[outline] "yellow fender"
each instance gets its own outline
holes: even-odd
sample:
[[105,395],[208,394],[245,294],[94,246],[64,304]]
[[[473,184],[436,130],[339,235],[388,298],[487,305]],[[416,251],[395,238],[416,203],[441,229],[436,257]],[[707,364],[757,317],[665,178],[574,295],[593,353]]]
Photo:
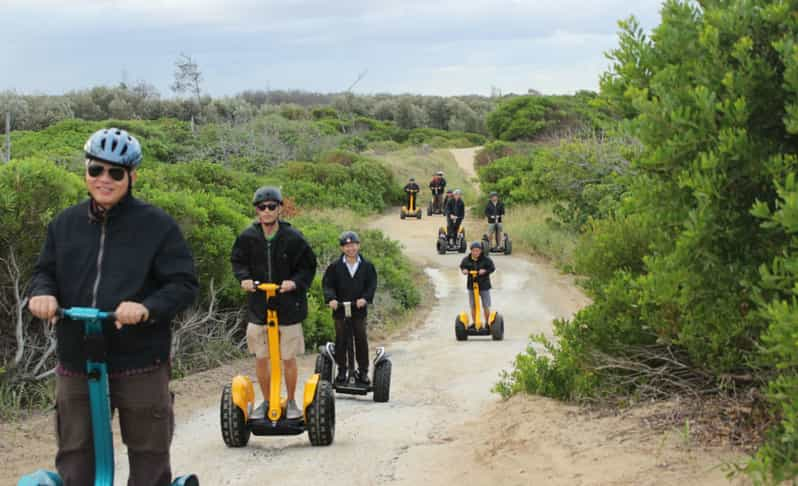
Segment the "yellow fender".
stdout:
[[461,312],[459,315],[459,319],[463,324],[466,327],[468,327],[469,319],[467,312]]
[[254,388],[252,381],[249,376],[243,375],[236,375],[232,382],[232,399],[234,404],[243,412],[245,422],[248,420],[249,404],[254,404],[255,399]]
[[307,423],[307,410],[310,405],[313,401],[315,397],[318,384],[320,380],[320,374],[314,374],[305,382],[303,401],[303,412],[305,423]]
[[489,316],[489,324],[492,326],[495,321],[497,313],[497,311],[491,311],[490,315]]

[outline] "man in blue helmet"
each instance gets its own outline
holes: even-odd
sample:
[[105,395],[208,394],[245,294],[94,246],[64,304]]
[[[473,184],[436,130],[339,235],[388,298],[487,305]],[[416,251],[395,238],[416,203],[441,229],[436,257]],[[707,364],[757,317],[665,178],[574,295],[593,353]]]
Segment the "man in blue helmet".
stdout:
[[258,219],[240,234],[233,245],[231,260],[233,271],[243,290],[250,293],[248,297],[248,324],[246,334],[248,351],[256,357],[256,373],[264,400],[252,413],[252,418],[264,418],[269,407],[270,373],[268,335],[265,324],[266,314],[266,298],[256,293],[255,281],[280,284],[277,310],[280,327],[280,354],[282,359],[288,400],[286,408],[286,419],[296,419],[302,417],[302,412],[295,402],[295,394],[298,377],[297,355],[303,353],[305,347],[302,324],[308,313],[307,292],[314,279],[317,263],[316,255],[302,234],[289,223],[280,219],[283,206],[283,199],[280,188],[265,186],[256,190],[252,202]]
[[[354,334],[358,372],[353,369],[348,370],[359,384],[367,386],[370,382],[368,375],[369,367],[368,344],[366,328],[367,305],[373,303],[377,285],[377,274],[374,265],[360,254],[360,237],[353,231],[346,231],[338,237],[342,255],[331,262],[325,272],[322,282],[325,300],[332,310],[336,333],[335,358],[338,368],[337,383],[347,382],[347,351]],[[344,302],[350,302],[351,317],[347,323]]]
[[[112,128],[96,131],[85,144],[85,180],[90,198],[61,212],[48,226],[47,237],[36,264],[30,286],[29,310],[37,317],[55,322],[56,308],[91,307],[115,311],[116,321],[104,323],[111,406],[118,411],[123,443],[127,444],[130,469],[129,486],[165,486],[172,483],[169,452],[174,424],[172,397],[168,387],[170,374],[171,322],[177,313],[189,306],[196,298],[198,287],[192,255],[176,222],[162,210],[136,199],[131,193],[142,156],[140,143],[125,131]],[[82,322],[63,319],[56,324],[58,366],[56,372],[57,469],[66,486],[93,485],[95,470],[87,378],[85,371],[84,327]]]

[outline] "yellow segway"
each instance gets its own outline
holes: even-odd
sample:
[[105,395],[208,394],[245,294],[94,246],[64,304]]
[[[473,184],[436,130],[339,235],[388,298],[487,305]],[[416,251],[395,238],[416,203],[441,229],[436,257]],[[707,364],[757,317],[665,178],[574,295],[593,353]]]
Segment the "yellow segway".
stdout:
[[248,442],[251,434],[259,436],[273,436],[298,435],[307,431],[310,442],[314,446],[330,445],[334,441],[335,421],[335,397],[331,382],[321,379],[320,374],[314,374],[306,381],[303,396],[303,415],[296,419],[287,419],[286,414],[286,399],[281,396],[282,361],[280,351],[279,336],[277,284],[256,282],[256,288],[265,294],[267,305],[266,324],[267,328],[271,370],[269,401],[269,409],[263,418],[251,418],[254,407],[255,396],[253,383],[249,376],[239,375],[232,379],[232,383],[225,386],[222,393],[220,411],[222,439],[228,447],[244,447]]
[[416,202],[416,193],[419,191],[413,190],[409,191],[409,205],[401,207],[400,215],[400,219],[404,220],[408,217],[415,217],[420,220],[422,217],[422,212],[421,208],[417,207]]
[[482,316],[481,301],[477,279],[478,271],[472,270],[468,272],[472,277],[475,308],[475,315],[476,321],[469,325],[469,321],[468,312],[462,312],[455,318],[455,336],[458,341],[464,341],[468,339],[468,336],[486,336],[490,335],[494,341],[503,340],[504,332],[504,321],[502,316],[496,311],[491,312],[487,323],[482,323]]

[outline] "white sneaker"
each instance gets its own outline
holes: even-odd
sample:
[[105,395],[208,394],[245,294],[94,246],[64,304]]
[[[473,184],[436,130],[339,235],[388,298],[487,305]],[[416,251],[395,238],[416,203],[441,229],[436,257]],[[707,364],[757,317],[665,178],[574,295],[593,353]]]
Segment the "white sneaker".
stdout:
[[250,417],[253,419],[261,419],[265,417],[269,408],[269,401],[265,400],[253,410],[253,411]]
[[292,420],[302,417],[302,413],[297,406],[294,400],[287,401],[286,412],[286,418]]

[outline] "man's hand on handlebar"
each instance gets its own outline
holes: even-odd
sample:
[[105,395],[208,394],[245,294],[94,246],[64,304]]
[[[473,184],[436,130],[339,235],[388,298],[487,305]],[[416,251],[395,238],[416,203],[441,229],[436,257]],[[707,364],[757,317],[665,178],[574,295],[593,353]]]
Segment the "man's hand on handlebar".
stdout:
[[53,296],[49,295],[41,295],[37,296],[31,297],[28,304],[28,308],[33,315],[38,318],[48,320],[53,323],[57,320],[56,316],[56,312],[59,306],[57,299]]
[[356,307],[360,309],[366,307],[367,303],[367,302],[365,299],[361,298],[356,300]]

